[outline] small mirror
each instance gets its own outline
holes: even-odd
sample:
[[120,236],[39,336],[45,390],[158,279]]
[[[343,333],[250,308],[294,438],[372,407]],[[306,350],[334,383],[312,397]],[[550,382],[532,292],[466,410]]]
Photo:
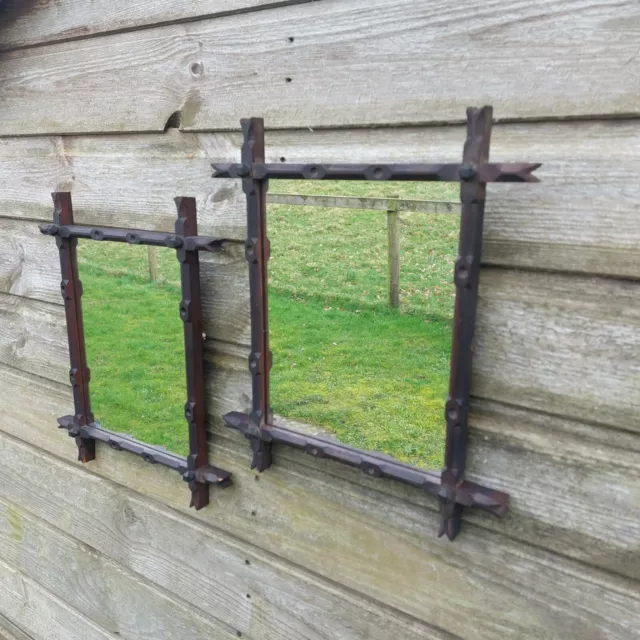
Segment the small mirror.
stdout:
[[82,299],[88,365],[91,371],[90,389],[93,413],[101,426],[112,431],[126,433],[146,443],[165,446],[169,450],[182,455],[188,454],[188,432],[184,416],[185,392],[185,363],[183,323],[178,312],[181,296],[180,269],[175,250],[157,247],[80,240],[78,244],[79,273],[84,292]]
[[331,435],[346,445],[383,452],[411,464],[438,469],[443,465],[444,409],[448,387],[454,299],[453,268],[459,237],[459,185],[448,183],[390,183],[331,181],[270,181],[267,231],[271,245],[268,300],[270,345],[273,355],[270,398],[276,423],[296,429]]

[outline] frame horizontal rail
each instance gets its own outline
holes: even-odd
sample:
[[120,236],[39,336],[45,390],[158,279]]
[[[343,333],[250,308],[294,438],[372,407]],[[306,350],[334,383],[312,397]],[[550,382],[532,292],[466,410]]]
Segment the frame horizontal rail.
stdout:
[[190,482],[194,481],[204,484],[212,484],[225,487],[231,483],[231,473],[209,465],[199,467],[195,470],[189,469],[189,464],[187,458],[166,450],[162,447],[148,444],[137,440],[126,434],[113,432],[103,428],[96,423],[78,426],[73,416],[64,416],[58,420],[60,428],[67,429],[70,436],[104,442],[113,449],[119,451],[127,451],[140,457],[148,463],[165,466],[179,473],[185,481]]
[[249,177],[254,180],[277,179],[328,180],[406,181],[434,181],[467,182],[474,181],[482,183],[497,182],[540,182],[533,172],[542,165],[538,163],[496,163],[390,164],[369,165],[365,164],[308,164],[248,163],[213,163],[214,178],[244,178]]
[[199,236],[184,236],[163,232],[105,227],[96,227],[76,224],[60,225],[53,223],[46,223],[38,226],[43,234],[53,236],[58,236],[64,239],[87,239],[97,241],[104,241],[121,242],[136,245],[165,246],[172,249],[183,249],[187,251],[201,251],[217,252],[223,250],[223,243],[227,241],[222,238]]
[[427,470],[402,463],[392,457],[382,453],[361,450],[317,435],[309,435],[272,424],[265,425],[260,429],[251,426],[248,413],[230,412],[223,417],[226,424],[242,433],[249,439],[257,437],[268,443],[280,442],[302,450],[315,457],[332,459],[360,469],[363,473],[375,477],[390,478],[422,489],[432,496],[451,499],[456,503],[463,506],[480,508],[502,518],[506,513],[509,496],[505,493],[487,488],[468,481],[464,480],[452,491],[442,485],[440,472]]

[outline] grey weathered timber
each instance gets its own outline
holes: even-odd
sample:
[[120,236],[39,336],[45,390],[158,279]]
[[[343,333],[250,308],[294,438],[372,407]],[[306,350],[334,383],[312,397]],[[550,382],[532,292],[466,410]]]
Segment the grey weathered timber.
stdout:
[[640,433],[640,304],[640,282],[485,268],[481,277],[479,309],[477,319],[473,391],[474,395],[540,411]]
[[[637,552],[640,535],[640,504],[635,497],[640,489],[640,439],[636,433],[509,406],[502,403],[474,398],[470,417],[471,439],[469,463],[470,477],[514,494],[508,517],[499,521],[481,516],[468,516],[477,524],[503,533],[509,536],[636,579],[640,579],[640,556]],[[210,353],[210,402],[224,411],[247,404],[247,376],[244,353],[237,347],[217,343]],[[417,514],[421,508],[435,509],[433,503],[413,490],[391,483],[373,482],[362,474],[339,464],[314,459],[283,446],[277,456],[306,469],[314,469],[320,476],[329,472],[338,481],[389,495],[388,509],[393,509],[394,498],[415,505]],[[246,453],[242,441],[233,440],[225,427],[215,428],[217,452],[225,441],[228,448]],[[299,471],[304,477],[309,471]]]
[[71,0],[57,6],[47,3],[26,3],[21,0],[0,0],[0,20],[3,24],[0,34],[0,51],[54,42],[79,39],[105,33],[152,26],[162,23],[181,22],[204,16],[228,15],[240,11],[263,9],[283,3],[272,0],[192,0],[186,4],[178,4],[169,0],[146,0],[134,3],[123,0],[112,0],[107,3],[88,3],[83,0]]
[[0,640],[33,640],[33,637],[28,635],[7,618],[0,614]]
[[[196,606],[249,637],[263,638],[327,640],[349,640],[355,632],[358,638],[385,640],[395,632],[429,640],[450,640],[450,636],[411,619],[387,611],[373,603],[296,570],[276,558],[271,558],[201,522],[190,520],[119,485],[98,477],[86,478],[82,470],[41,457],[34,449],[23,449],[24,460],[39,460],[43,465],[34,478],[33,491],[30,498],[10,481],[0,493],[0,509],[13,509],[13,521],[19,524],[23,539],[29,532],[40,545],[54,545],[58,536],[43,521],[103,554],[99,562],[107,571],[114,561],[146,582],[160,586],[164,592]],[[40,516],[33,518],[1,503],[9,494]],[[10,558],[17,552],[9,532],[5,537],[0,533],[0,546]],[[55,568],[48,580],[65,573],[64,569]],[[144,547],[146,553],[131,555],[130,549]],[[25,567],[32,570],[37,560],[25,561]],[[101,623],[112,630],[114,617]],[[48,507],[42,510],[38,505],[43,498]],[[323,611],[332,611],[331,620],[322,615]],[[193,584],[202,585],[202,590],[193,590]],[[147,595],[147,611],[153,604]],[[127,607],[122,597],[118,606]],[[8,479],[8,471],[1,476]]]
[[14,368],[69,384],[68,361],[68,350],[63,307],[8,294],[0,293],[0,362]]
[[[637,224],[640,183],[630,177],[640,174],[640,126],[637,120],[605,122],[525,123],[494,126],[492,137],[492,158],[499,162],[531,157],[544,162],[538,173],[545,187],[522,185],[490,185],[485,221],[483,261],[507,267],[528,267],[636,278],[640,272],[640,228]],[[0,192],[0,216],[47,221],[51,218],[50,191],[72,190],[77,222],[97,225],[124,226],[171,231],[175,215],[173,200],[175,193],[196,193],[201,233],[243,241],[246,234],[246,210],[239,180],[211,180],[210,161],[236,161],[239,153],[239,134],[186,134],[173,130],[160,136],[110,136],[0,139],[0,173],[3,177],[3,188]],[[370,130],[279,132],[267,133],[268,162],[277,162],[281,156],[292,162],[332,161],[405,162],[418,158],[458,161],[464,134],[463,127],[449,127]],[[25,250],[25,262],[36,260]]]
[[[63,600],[72,603],[75,609],[111,634],[126,637],[152,637],[160,630],[165,637],[196,640],[207,637],[217,640],[236,640],[238,630],[230,627],[215,618],[166,594],[163,590],[142,581],[116,563],[70,537],[63,534],[26,511],[10,502],[0,500],[0,519],[9,522],[10,527],[0,530],[0,551],[3,561]],[[8,449],[3,451],[8,458]]]
[[[640,224],[640,137],[638,9],[636,0],[573,0],[493,3],[402,0],[236,0],[68,2],[3,0],[13,10],[0,17],[0,433],[0,633],[17,640],[167,640],[197,638],[261,640],[522,640],[635,640],[640,623]],[[267,122],[267,162],[458,162],[464,138],[464,106],[492,103],[499,120],[492,129],[492,160],[542,162],[539,186],[492,184],[488,186],[467,467],[470,480],[510,493],[510,514],[503,520],[467,512],[464,531],[453,545],[433,538],[437,505],[420,491],[279,446],[273,468],[261,477],[250,471],[245,440],[222,425],[221,414],[249,407],[246,211],[239,181],[211,179],[210,162],[236,162],[240,152],[239,109]],[[202,258],[207,390],[212,462],[232,471],[236,482],[199,513],[188,513],[179,476],[98,443],[98,460],[81,467],[73,441],[56,428],[56,418],[72,409],[57,252],[36,226],[51,219],[50,191],[72,191],[79,224],[172,231],[175,195],[196,196],[201,234],[228,238],[222,253]],[[315,185],[310,199],[294,196],[300,185],[271,184],[288,206],[312,200],[336,207],[329,185]],[[421,190],[382,184],[413,208]]]
[[[548,484],[543,485],[541,493],[532,488],[528,493],[521,493],[514,507],[515,511],[505,525],[497,527],[521,542],[507,542],[508,538],[492,534],[488,537],[479,533],[487,526],[493,527],[495,522],[486,518],[479,518],[482,529],[473,528],[473,533],[463,539],[461,547],[450,551],[431,549],[431,542],[425,539],[424,527],[437,517],[432,504],[417,492],[409,492],[395,483],[379,483],[340,465],[315,460],[292,450],[283,449],[277,453],[284,461],[276,474],[262,477],[257,487],[252,473],[248,472],[246,449],[241,437],[229,437],[226,430],[221,432],[223,436],[216,435],[214,461],[231,465],[241,476],[235,489],[230,489],[229,502],[218,503],[217,510],[201,518],[206,523],[210,517],[212,522],[246,536],[248,526],[250,539],[256,541],[261,539],[261,534],[266,536],[260,545],[267,543],[271,550],[278,549],[277,554],[296,558],[296,562],[306,557],[312,540],[316,539],[316,544],[329,545],[319,547],[305,563],[313,559],[313,566],[332,575],[338,570],[341,575],[353,573],[351,584],[356,583],[367,592],[385,583],[384,571],[381,575],[371,568],[366,560],[366,549],[356,552],[358,541],[362,541],[364,536],[372,541],[386,535],[384,531],[391,527],[392,537],[399,536],[397,544],[389,539],[385,544],[390,545],[385,556],[402,565],[397,568],[398,572],[406,571],[405,562],[433,562],[432,552],[437,553],[438,562],[460,562],[475,575],[475,565],[483,573],[489,570],[492,575],[499,568],[484,564],[483,554],[466,547],[479,537],[491,548],[496,545],[496,551],[511,549],[509,562],[516,563],[504,568],[510,582],[527,565],[532,572],[537,570],[530,566],[532,550],[523,552],[522,543],[528,538],[536,548],[541,542],[562,552],[570,539],[578,549],[568,549],[573,553],[579,552],[579,559],[592,564],[598,563],[632,572],[638,575],[638,566],[631,564],[634,557],[629,545],[633,537],[633,527],[637,528],[637,503],[634,507],[633,496],[638,489],[638,464],[630,454],[625,469],[635,468],[634,477],[622,472],[608,473],[607,480],[611,488],[621,498],[627,496],[626,503],[620,502],[614,507],[608,507],[627,514],[627,520],[620,523],[621,531],[627,526],[630,537],[628,541],[618,535],[612,536],[606,533],[606,526],[610,518],[610,513],[600,511],[600,501],[605,501],[604,495],[600,498],[598,480],[600,473],[610,465],[611,471],[616,449],[612,444],[599,447],[608,457],[587,458],[583,459],[583,453],[588,447],[576,450],[570,465],[565,464],[564,459],[571,451],[572,441],[563,439],[555,454],[556,464],[550,456],[535,457],[530,443],[544,436],[545,430],[532,425],[525,431],[516,448],[506,435],[502,446],[500,434],[490,433],[491,441],[486,445],[494,450],[494,456],[485,466],[490,472],[503,473],[507,470],[507,476],[498,477],[502,487],[509,487],[519,483],[529,484],[527,478],[534,478],[539,471],[544,470],[549,477]],[[131,464],[136,461],[101,448],[99,458],[99,464],[91,464],[94,471],[117,482],[140,490],[140,472],[149,480],[144,482],[144,491],[159,501],[181,510],[181,484],[170,472],[157,474],[155,469],[144,475],[145,464]],[[9,406],[12,415],[7,416],[1,428],[12,433],[20,434],[26,440],[43,445],[70,461],[73,447],[67,438],[60,439],[57,434],[46,427],[46,421],[42,417],[60,410],[60,402],[56,397],[55,385],[46,381],[30,378],[44,399],[49,398],[26,425],[16,413],[20,404],[20,397],[16,398]],[[228,357],[222,356],[221,361],[211,374],[212,395],[209,402],[229,403],[238,401],[230,397],[233,393],[242,393],[237,383],[240,372],[234,377],[233,372],[222,368]],[[538,561],[545,565],[544,574],[556,567],[562,573],[551,580],[565,580],[561,577],[568,568],[561,555],[552,554],[545,561],[543,552]],[[19,392],[22,381],[19,373],[0,369],[3,383],[14,393]],[[342,569],[335,569],[333,561],[328,565],[321,552],[322,548],[334,548],[340,540],[339,562],[349,564]],[[583,478],[583,486],[576,496],[575,506],[568,511],[567,491],[571,487],[576,475]],[[277,495],[277,512],[257,508],[259,503],[250,498],[257,490],[256,501]],[[340,521],[340,529],[346,533],[335,541],[325,524],[335,519]],[[513,468],[513,459],[519,460],[521,455],[532,460],[534,464],[528,477],[528,467]],[[398,579],[398,591],[383,597],[397,602],[405,597],[403,580]],[[337,503],[335,494],[331,499],[318,500],[318,495],[332,495],[331,487],[337,483],[341,486],[340,497]],[[409,548],[417,547],[406,560],[399,559],[409,539],[413,540]],[[548,501],[550,506],[544,511],[543,519],[537,522],[540,503]],[[230,509],[231,504],[243,503],[246,498],[249,502],[244,510]],[[227,399],[222,401],[217,394],[224,381],[228,381],[226,389],[222,392]],[[505,452],[511,454],[501,465],[493,467]],[[430,590],[429,580],[420,580],[421,589]],[[471,467],[474,475],[480,467],[477,460],[473,460]],[[620,440],[620,435],[612,433],[609,442],[614,443]],[[463,580],[466,574],[461,565],[460,572],[455,580]],[[452,589],[456,589],[455,583],[435,581],[437,585],[450,584]],[[572,598],[567,595],[570,610],[576,606]],[[571,529],[567,529],[568,513],[573,524]],[[520,561],[516,551],[519,547],[524,555]],[[417,584],[412,581],[405,587],[415,589]],[[528,578],[524,576],[522,585],[525,592]],[[445,594],[436,597],[434,608]],[[297,536],[291,537],[285,531],[295,531]],[[557,592],[549,586],[550,598]],[[568,476],[564,475],[567,468],[572,471]],[[326,531],[319,539],[318,531]],[[257,515],[252,516],[249,510],[255,510]],[[620,447],[628,445],[621,439]],[[64,518],[72,518],[74,514],[70,513]],[[582,575],[572,569],[574,576]],[[255,529],[258,522],[263,529]],[[374,530],[382,525],[382,532]],[[428,518],[425,526],[425,508]],[[417,603],[412,595],[409,601]],[[614,588],[613,583],[609,582],[609,588]],[[353,550],[350,541],[357,546]],[[498,563],[501,567],[506,560]],[[524,514],[526,521],[520,520]],[[314,528],[317,521],[319,529]],[[632,593],[634,587],[629,583]],[[335,509],[335,515],[329,515]],[[531,549],[528,544],[524,549]],[[482,432],[478,437],[483,439]],[[461,554],[468,559],[463,560]],[[473,555],[467,557],[467,552]],[[619,587],[615,587],[616,594]]]
[[[417,506],[396,514],[391,502],[375,491],[343,489],[338,501],[309,500],[322,485],[319,476],[307,470],[304,475],[282,468],[271,481],[265,475],[256,486],[253,473],[244,470],[235,453],[236,465],[242,477],[235,488],[223,494],[214,510],[198,512],[197,519],[206,522],[215,517],[216,526],[254,542],[283,558],[303,561],[322,575],[328,574],[351,588],[387,602],[417,617],[427,618],[466,638],[493,638],[495,624],[499,624],[504,637],[516,638],[565,632],[595,640],[607,629],[620,638],[632,638],[634,621],[628,614],[637,609],[637,593],[633,583],[529,546],[513,543],[505,537],[475,528],[455,546],[424,539],[424,526],[435,523],[436,513]],[[186,506],[180,507],[180,480],[160,469],[150,469],[103,447],[93,468],[100,475],[107,473],[119,483],[140,488],[144,480],[144,493],[186,513]],[[27,456],[37,455],[46,475],[50,457],[1,436],[0,451],[6,460],[39,468]],[[249,496],[272,495],[278,491],[272,510],[260,508],[257,503],[247,504],[255,514],[228,507]],[[468,617],[452,616],[452,594],[456,592],[473,614]],[[380,565],[368,562],[370,545],[386,549]],[[28,489],[19,482],[8,480],[5,491],[17,492],[23,502]],[[526,607],[527,616],[517,620],[494,613]],[[326,544],[335,551],[334,559],[325,555]],[[380,528],[381,507],[389,514]],[[536,599],[532,599],[531,582],[535,575]],[[344,534],[336,539],[333,529],[339,525]],[[495,602],[494,612],[487,611],[486,602]],[[558,611],[552,618],[548,615],[549,606]],[[424,580],[425,575],[439,576],[437,580]],[[393,580],[396,589],[388,591],[389,580]],[[561,614],[557,608],[560,601],[566,603]],[[482,605],[475,597],[482,592]]]
[[60,282],[60,269],[55,267],[56,259],[59,263],[58,251],[54,242],[46,242],[46,238],[41,234],[36,224],[20,219],[0,218],[0,292],[12,294],[33,299],[62,304],[62,300],[59,292]]
[[[19,571],[0,560],[0,610],[11,616],[12,620],[27,636],[28,640],[113,640],[114,636],[79,613],[61,599],[40,586],[38,582],[23,575]],[[24,640],[19,635],[16,640]],[[7,640],[14,640],[10,636]]]
[[[0,135],[63,133],[162,131],[173,113],[180,111],[183,130],[238,130],[238,106],[246,113],[259,113],[271,127],[294,129],[345,126],[420,124],[460,121],[468,104],[492,104],[499,118],[528,120],[640,115],[636,89],[640,81],[636,32],[625,19],[637,10],[635,0],[565,0],[540,3],[512,0],[500,9],[481,0],[429,4],[408,0],[326,0],[156,28],[22,50],[4,53],[0,67],[2,114]],[[336,58],[340,64],[325,64]],[[238,36],[250,32],[250,39]]]

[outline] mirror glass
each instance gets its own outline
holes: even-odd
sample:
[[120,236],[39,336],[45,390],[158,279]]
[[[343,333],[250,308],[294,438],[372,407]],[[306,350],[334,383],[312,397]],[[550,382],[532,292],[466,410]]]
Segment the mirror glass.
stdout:
[[[271,374],[271,402],[277,424],[334,436],[344,444],[387,453],[407,463],[438,469],[442,467],[445,429],[444,408],[448,386],[454,300],[453,269],[459,237],[459,185],[444,183],[383,183],[335,181],[270,181],[267,228],[271,244],[269,267],[269,326],[273,364]],[[285,196],[335,196],[330,201]],[[302,202],[324,206],[298,206]]]
[[110,242],[80,241],[78,245],[79,273],[84,292],[82,299],[88,365],[91,371],[90,393],[94,417],[105,429],[129,435],[150,444],[161,445],[182,456],[188,454],[188,429],[184,416],[184,404],[186,399],[184,329],[179,314],[179,304],[181,299],[180,270],[174,249]]

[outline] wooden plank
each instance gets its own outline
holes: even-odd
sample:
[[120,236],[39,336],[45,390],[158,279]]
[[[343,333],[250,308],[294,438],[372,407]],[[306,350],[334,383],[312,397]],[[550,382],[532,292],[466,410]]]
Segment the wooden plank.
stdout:
[[[542,184],[489,185],[486,214],[483,259],[490,264],[601,274],[639,279],[640,269],[640,226],[636,224],[640,199],[640,183],[629,178],[640,173],[640,126],[637,121],[505,124],[493,127],[492,158],[497,161],[539,161],[544,164],[538,171]],[[185,134],[172,130],[164,136],[107,136],[0,139],[0,174],[4,183],[0,196],[0,216],[51,220],[51,191],[72,189],[77,220],[86,223],[170,231],[175,221],[175,195],[197,196],[201,233],[241,240],[246,236],[246,213],[240,180],[212,180],[210,162],[238,161],[240,138],[237,134]],[[333,131],[275,132],[267,134],[267,161],[278,162],[281,156],[292,162],[407,162],[419,160],[459,161],[465,134],[462,127],[452,127]]]
[[481,275],[476,331],[472,393],[476,396],[588,422],[593,422],[640,433],[640,282],[494,269],[485,269]]
[[506,120],[639,115],[636,89],[640,81],[636,30],[625,28],[637,13],[636,0],[567,0],[537,3],[515,0],[499,6],[480,1],[426,4],[408,0],[328,0],[218,18],[4,53],[0,70],[0,84],[3,88],[0,136],[53,133],[162,131],[173,112],[181,111],[183,130],[238,130],[240,117],[260,113],[269,128],[292,128],[462,122],[466,107],[492,103],[497,117]]
[[[506,488],[510,494],[510,511],[505,522],[484,519],[483,525],[505,532],[513,537],[640,580],[640,556],[637,549],[640,536],[640,436],[628,432],[607,430],[584,422],[574,421],[485,401],[476,400],[473,404],[471,420],[472,427],[467,464],[467,476],[486,486]],[[478,514],[468,513],[468,520],[478,522]]]
[[193,0],[187,4],[178,4],[164,0],[146,0],[136,3],[131,3],[124,0],[113,0],[107,4],[91,3],[75,0],[60,5],[38,2],[25,2],[21,0],[3,0],[0,12],[3,28],[0,34],[0,51],[52,42],[78,39],[103,33],[134,29],[155,24],[190,20],[205,16],[229,15],[234,12],[268,8],[274,0]]
[[250,345],[249,305],[250,295],[248,284],[248,268],[245,255],[244,245],[227,243],[223,253],[201,256],[200,267],[201,271],[203,318],[207,340],[225,340],[235,344]]
[[242,218],[243,195],[239,180],[211,180],[211,161],[234,158],[240,147],[227,136],[207,134],[201,145],[198,136],[181,134],[175,128],[162,135],[0,139],[0,174],[3,180],[3,189],[0,195],[0,216],[50,222],[52,214],[51,192],[72,190],[75,216],[79,223],[172,231],[177,216],[174,200],[175,196],[197,196],[200,234],[240,239],[244,232],[238,233],[238,223]]
[[69,385],[69,362],[65,316],[63,307],[11,295],[0,293],[0,360],[3,364]]
[[60,294],[60,272],[58,252],[55,242],[42,236],[36,223],[20,220],[0,218],[0,292],[22,296],[44,301],[62,304],[62,298]]
[[[329,584],[213,529],[160,506],[126,488],[26,449],[23,461],[39,461],[27,493],[11,482],[0,491],[3,501],[8,495],[48,523],[150,582],[221,620],[247,637],[289,640],[350,640],[367,638],[385,640],[394,635],[431,640],[453,640],[453,637]],[[50,534],[33,518],[5,504],[14,533],[18,528],[22,537],[37,529],[39,537],[49,538]],[[9,545],[8,556],[12,555],[13,542],[0,529],[0,549]]]
[[60,598],[86,617],[114,636],[129,638],[146,638],[150,637],[191,639],[212,638],[217,640],[237,638],[237,631],[191,606],[184,603],[135,576],[93,549],[60,532],[11,502],[0,500],[0,545],[3,561]]
[[[552,525],[547,524],[546,536],[538,540],[527,522],[518,535],[533,538],[533,545],[508,538],[509,529],[518,530],[518,509],[526,508],[526,491],[514,503],[512,517],[505,523],[492,519],[490,526],[503,529],[502,534],[485,527],[487,516],[477,516],[483,526],[475,526],[469,519],[454,546],[436,538],[437,518],[433,501],[414,490],[397,484],[372,480],[350,468],[314,459],[290,449],[276,448],[276,465],[257,480],[248,467],[247,441],[229,430],[215,437],[214,463],[225,464],[234,472],[234,487],[218,493],[212,506],[195,514],[187,509],[183,484],[174,472],[146,465],[133,457],[100,446],[96,462],[91,462],[91,472],[133,489],[194,518],[326,578],[464,638],[526,637],[599,639],[603,637],[633,638],[640,614],[638,583],[566,558],[577,551],[570,547],[557,552],[544,551],[539,545],[553,539]],[[25,415],[12,409],[21,402],[16,397],[5,410],[0,428],[72,460],[74,444],[49,427],[39,413]],[[568,518],[576,539],[582,538],[578,554],[600,564],[611,562],[607,545],[617,545],[632,557],[628,543],[610,535],[606,546],[589,538],[590,516],[598,519],[598,511],[591,512],[590,494],[583,504],[580,491],[576,510],[585,509],[585,518]],[[30,455],[44,461],[48,456],[2,436],[2,459],[47,474],[53,461],[34,463]],[[585,465],[582,455],[571,461],[589,492],[602,491],[602,484],[596,483],[599,447]],[[232,372],[222,370],[210,379],[213,394],[227,380],[241,400],[242,393]],[[623,506],[634,504],[638,483],[611,486]],[[28,489],[9,471],[7,483],[16,502],[25,503]],[[48,392],[46,381],[27,377],[37,383],[39,397],[47,396],[49,406],[61,403],[53,384]],[[518,483],[531,483],[526,465],[520,465]],[[11,387],[24,396],[27,386],[18,380]],[[551,481],[540,490],[562,492],[566,487],[553,487]],[[0,369],[5,382],[19,373]],[[607,455],[613,455],[613,446],[605,444]],[[638,464],[628,455],[626,466]],[[566,451],[561,440],[557,456]],[[556,478],[564,464],[557,465]]]
[[32,636],[27,635],[5,616],[0,614],[0,640],[34,640]]
[[[0,611],[4,612],[28,634],[27,640],[113,640],[113,635],[100,628],[57,598],[54,594],[48,592],[35,582],[0,560]],[[24,640],[18,634],[15,640]]]

